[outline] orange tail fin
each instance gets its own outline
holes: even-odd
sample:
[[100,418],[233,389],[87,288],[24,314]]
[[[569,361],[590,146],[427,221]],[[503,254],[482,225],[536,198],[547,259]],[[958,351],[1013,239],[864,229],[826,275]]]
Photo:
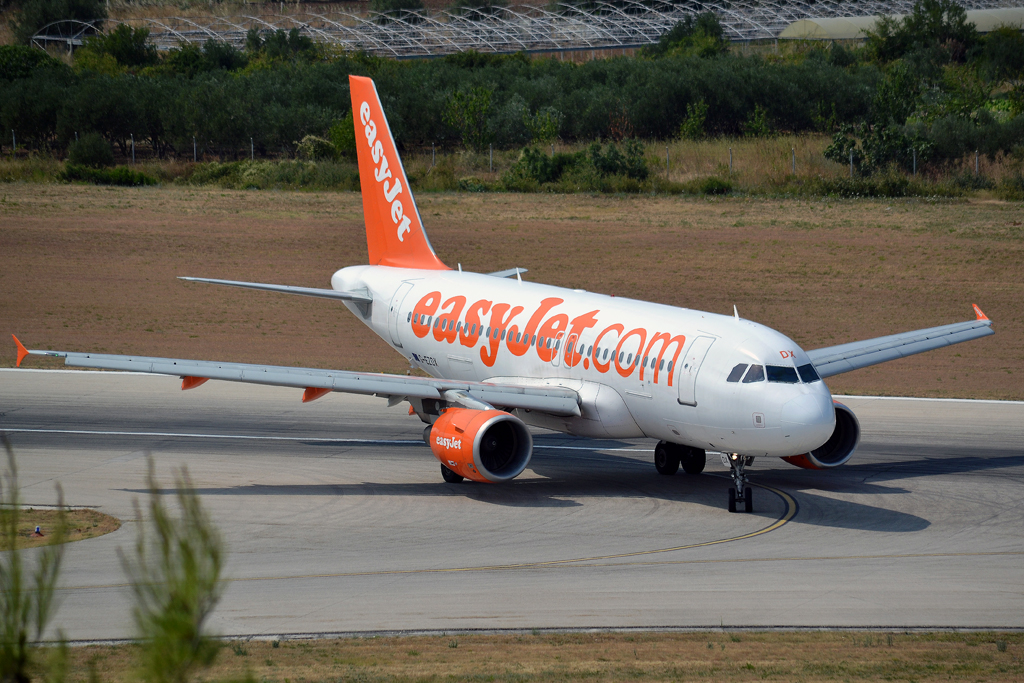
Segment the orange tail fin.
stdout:
[[369,78],[349,75],[361,188],[370,264],[408,268],[448,270],[435,254],[426,234],[373,81]]

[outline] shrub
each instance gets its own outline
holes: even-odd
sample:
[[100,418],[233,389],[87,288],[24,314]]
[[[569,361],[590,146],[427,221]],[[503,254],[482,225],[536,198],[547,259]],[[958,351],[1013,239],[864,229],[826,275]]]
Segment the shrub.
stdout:
[[491,189],[488,185],[479,179],[474,177],[465,177],[458,180],[458,190],[464,192],[485,192]]
[[961,196],[963,191],[953,187],[929,186],[910,179],[893,169],[867,177],[849,178],[816,178],[803,188],[807,194],[823,196],[833,196],[847,198],[870,197],[893,198],[919,196]]
[[724,195],[729,194],[733,191],[733,187],[730,181],[715,176],[711,176],[694,182],[693,190],[696,194],[715,195]]
[[610,144],[603,154],[599,143],[594,143],[588,150],[591,162],[600,175],[604,176],[621,175],[637,180],[645,180],[650,173],[644,156],[642,144],[635,140],[630,140],[625,143],[625,154],[620,153],[615,144]]
[[69,145],[69,164],[94,168],[111,166],[115,163],[111,146],[99,133],[92,132],[85,134]]
[[997,195],[1002,199],[1009,201],[1024,201],[1024,172],[1018,170],[1017,172],[1004,178],[1000,183],[997,189]]
[[705,137],[705,124],[707,119],[708,109],[707,103],[702,99],[700,101],[688,103],[686,109],[686,117],[680,127],[679,136],[686,139],[696,140]]
[[198,164],[191,176],[182,181],[192,185],[212,185],[232,189],[272,189],[360,190],[358,170],[353,164],[330,161],[312,162],[298,160],[294,161],[256,161]]
[[97,169],[68,163],[63,172],[59,175],[60,179],[68,182],[78,180],[95,184],[133,187],[157,185],[157,180],[141,172],[135,171],[123,166],[112,169]]
[[[21,508],[16,463],[13,450],[5,435],[0,434],[7,455],[7,469],[0,483],[0,585],[0,680],[21,683],[30,679],[38,649],[32,646],[40,642],[56,609],[54,596],[62,560],[66,528],[66,522],[61,491],[58,486],[59,523],[50,533],[50,542],[34,555],[37,567],[30,579],[26,576],[18,543]],[[51,661],[52,673],[57,673],[66,662],[67,650],[61,644]]]
[[542,184],[555,182],[561,178],[564,173],[576,166],[582,155],[578,154],[560,153],[549,156],[533,147],[527,147],[521,152],[518,161],[503,175],[502,182],[510,189],[517,189],[524,190],[528,187]]
[[[207,633],[206,623],[219,600],[224,587],[222,575],[224,549],[220,534],[202,505],[184,467],[175,477],[175,500],[179,513],[175,517],[165,508],[150,457],[148,467],[147,486],[149,490],[148,519],[140,525],[134,553],[131,557],[119,552],[124,570],[131,583],[134,600],[133,612],[141,643],[144,677],[154,683],[184,683],[191,680],[194,669],[210,666],[221,645]],[[138,519],[143,517],[136,504]]]
[[331,143],[339,155],[355,159],[357,154],[354,122],[350,111],[344,118],[336,120],[331,126],[328,132],[328,137]]
[[307,135],[298,143],[296,151],[298,158],[310,161],[317,161],[337,158],[338,154],[337,150],[330,140],[311,135]]
[[747,120],[743,125],[745,135],[753,137],[771,137],[774,133],[773,128],[770,122],[767,110],[762,105],[757,104],[751,112]]
[[641,144],[637,141],[627,141],[624,154],[612,143],[605,149],[598,143],[594,143],[586,152],[574,153],[558,153],[550,156],[533,147],[525,147],[516,163],[502,176],[501,186],[508,190],[529,192],[539,190],[546,185],[558,191],[638,192],[644,190],[642,183],[648,179],[649,171]]

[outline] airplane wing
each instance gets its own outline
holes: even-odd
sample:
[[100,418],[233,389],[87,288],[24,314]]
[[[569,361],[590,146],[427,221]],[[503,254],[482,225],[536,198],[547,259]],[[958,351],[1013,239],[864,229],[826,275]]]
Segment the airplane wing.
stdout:
[[491,407],[528,409],[558,415],[580,415],[579,398],[575,391],[560,387],[539,387],[439,379],[398,375],[181,359],[41,350],[28,350],[15,338],[18,348],[18,367],[27,355],[39,355],[65,358],[65,366],[151,373],[182,377],[182,389],[192,388],[212,379],[304,389],[303,401],[310,401],[332,391],[372,395],[389,398],[394,403],[410,398],[443,400],[469,407]]
[[806,352],[820,377],[824,378],[900,358],[994,334],[991,320],[974,304],[977,320],[952,324],[818,349]]
[[328,289],[323,289],[271,284],[205,278],[187,277],[182,276],[177,279],[192,282],[197,282],[222,285],[268,291],[342,300],[347,300],[365,304],[372,302],[372,298],[367,292],[345,292]]

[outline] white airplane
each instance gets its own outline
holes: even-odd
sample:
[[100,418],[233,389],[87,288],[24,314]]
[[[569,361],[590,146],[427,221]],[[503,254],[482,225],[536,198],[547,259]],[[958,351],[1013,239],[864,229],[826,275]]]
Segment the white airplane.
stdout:
[[852,411],[834,400],[822,378],[992,334],[991,322],[975,304],[976,320],[805,352],[782,333],[737,316],[722,315],[522,281],[522,267],[485,275],[450,269],[439,260],[428,240],[374,84],[369,78],[349,76],[370,264],[339,269],[326,289],[185,277],[180,279],[340,300],[384,341],[431,377],[422,377],[191,360],[26,349],[18,340],[18,366],[28,354],[64,357],[67,366],[168,374],[182,377],[182,389],[192,389],[211,379],[300,388],[304,403],[335,391],[377,395],[393,405],[406,401],[427,426],[423,433],[447,481],[506,482],[518,476],[529,464],[534,446],[527,424],[585,437],[658,439],[654,464],[660,474],[703,472],[707,451],[718,452],[730,468],[729,511],[753,509],[745,468],[757,457],[779,457],[801,468],[826,469],[847,463],[859,442],[860,426]]

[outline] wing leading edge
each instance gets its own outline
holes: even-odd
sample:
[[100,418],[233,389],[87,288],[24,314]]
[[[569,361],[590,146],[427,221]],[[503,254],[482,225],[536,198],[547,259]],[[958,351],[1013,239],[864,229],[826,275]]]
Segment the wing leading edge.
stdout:
[[181,359],[41,350],[26,350],[15,337],[19,350],[19,366],[26,355],[39,355],[65,358],[65,366],[150,373],[182,377],[184,389],[197,386],[207,379],[223,380],[313,390],[305,395],[317,396],[333,391],[379,396],[400,400],[410,398],[443,400],[460,404],[475,401],[489,406],[534,410],[561,416],[581,415],[576,391],[559,387],[534,387],[383,374]]
[[275,292],[350,301],[366,304],[372,302],[372,298],[367,292],[346,292],[329,289],[323,289],[250,282],[180,276],[178,279],[190,282],[196,282]]
[[900,358],[992,335],[991,320],[975,305],[977,320],[935,327],[813,350],[807,352],[819,376],[824,378]]

